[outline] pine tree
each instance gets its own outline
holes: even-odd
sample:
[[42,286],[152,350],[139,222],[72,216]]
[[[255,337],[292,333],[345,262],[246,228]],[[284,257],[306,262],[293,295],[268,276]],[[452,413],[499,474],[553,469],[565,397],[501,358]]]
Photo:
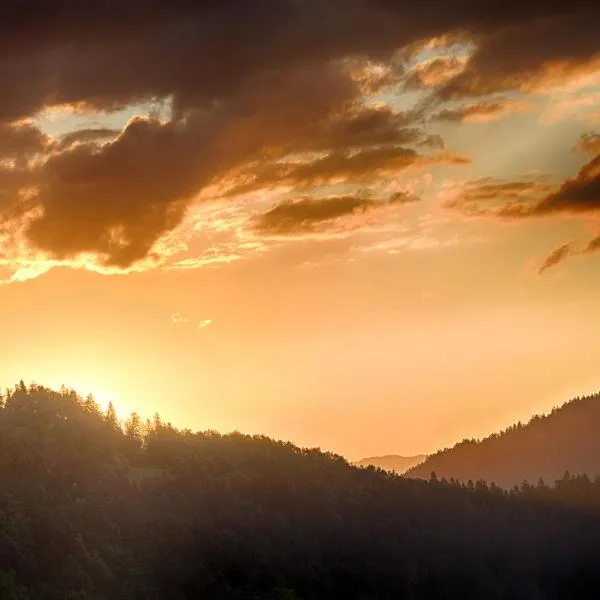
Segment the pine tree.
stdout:
[[113,430],[117,431],[121,431],[121,427],[120,427],[118,418],[112,402],[109,401],[105,415],[105,420],[110,426]]

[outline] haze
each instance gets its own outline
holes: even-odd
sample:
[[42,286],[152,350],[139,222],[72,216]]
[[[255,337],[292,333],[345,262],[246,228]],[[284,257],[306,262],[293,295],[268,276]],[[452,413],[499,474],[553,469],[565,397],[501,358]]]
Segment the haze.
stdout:
[[568,11],[506,2],[501,16],[469,3],[421,2],[416,10],[385,2],[351,0],[342,12],[332,3],[277,1],[255,10],[242,3],[150,2],[141,12],[135,1],[114,12],[98,1],[67,10],[55,1],[52,13],[13,10],[0,18],[0,70],[5,84],[0,102],[0,383],[6,388],[21,379],[93,393],[104,406],[111,398],[120,414],[157,412],[183,428],[254,432],[339,452],[353,459],[376,455],[429,453],[465,437],[485,435],[576,395],[600,389],[597,360],[600,323],[596,320],[600,239],[600,59],[596,11],[571,1]]

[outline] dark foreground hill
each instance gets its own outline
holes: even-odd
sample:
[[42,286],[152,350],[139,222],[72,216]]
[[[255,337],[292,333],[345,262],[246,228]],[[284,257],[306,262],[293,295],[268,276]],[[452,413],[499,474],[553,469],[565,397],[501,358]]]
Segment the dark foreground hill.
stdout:
[[420,455],[408,457],[404,457],[399,455],[387,455],[384,456],[365,458],[353,463],[353,465],[366,467],[371,466],[379,468],[399,474],[403,474],[408,470],[422,462],[426,459],[426,455]]
[[257,600],[500,599],[597,599],[600,595],[600,573],[597,567],[600,550],[600,484],[584,478],[563,478],[554,490],[543,486],[508,493],[485,485],[461,486],[441,481],[407,480],[379,470],[352,468],[340,457],[259,437],[178,431],[156,419],[146,424],[133,414],[121,429],[112,411],[102,414],[91,398],[20,385],[3,399],[0,414],[0,595],[3,600],[196,600]]
[[453,478],[463,481],[483,479],[507,487],[526,481],[535,482],[540,478],[552,482],[567,471],[574,474],[586,474],[592,477],[600,473],[600,394],[574,399],[544,416],[535,416],[526,424],[517,424],[500,433],[481,440],[464,440],[453,447],[432,455],[424,462],[408,471],[407,476],[428,478],[433,471],[440,477]]

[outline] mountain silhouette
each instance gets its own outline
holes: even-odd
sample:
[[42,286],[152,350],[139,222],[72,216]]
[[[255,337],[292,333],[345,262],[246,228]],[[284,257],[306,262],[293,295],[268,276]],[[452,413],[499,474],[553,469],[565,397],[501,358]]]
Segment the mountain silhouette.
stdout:
[[480,440],[466,439],[452,447],[440,451],[430,456],[422,463],[408,470],[407,477],[429,478],[433,472],[439,478],[452,478],[464,482],[483,479],[503,487],[518,485],[524,481],[537,482],[539,478],[551,483],[563,476],[566,470],[572,474],[585,474],[591,477],[600,474],[600,393],[573,399],[544,416],[536,415],[526,424],[518,423],[501,432]]
[[353,463],[354,466],[363,466],[365,467],[372,466],[396,473],[397,474],[402,474],[424,461],[428,457],[425,455],[419,455],[407,457],[396,455],[387,455],[383,456],[364,458]]
[[600,597],[600,479],[565,475],[552,487],[539,484],[509,490],[479,482],[464,485],[433,477],[428,480],[410,479],[377,469],[352,467],[340,456],[258,436],[177,430],[158,416],[146,421],[134,412],[122,422],[111,405],[103,412],[91,396],[84,398],[65,388],[59,392],[21,383],[0,397],[0,600],[194,600],[201,597],[216,600],[428,600],[432,598],[556,600],[560,599],[595,600]]

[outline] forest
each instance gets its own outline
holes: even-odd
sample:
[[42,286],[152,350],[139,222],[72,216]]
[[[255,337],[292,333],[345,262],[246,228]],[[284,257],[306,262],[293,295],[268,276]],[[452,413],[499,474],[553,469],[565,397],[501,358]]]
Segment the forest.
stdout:
[[456,482],[431,474],[426,480],[405,478],[374,468],[353,468],[343,457],[258,436],[177,430],[157,416],[146,421],[134,413],[121,422],[113,409],[101,410],[94,400],[64,388],[59,391],[21,383],[1,396],[0,415],[0,597],[4,600],[198,599],[249,600],[506,599],[597,599],[600,595],[600,480],[565,473],[555,482],[534,481],[508,490],[480,481]]
[[562,476],[565,471],[593,476],[600,473],[600,439],[597,428],[600,418],[600,393],[576,398],[552,410],[549,414],[533,416],[527,423],[516,423],[500,433],[493,434],[481,440],[466,439],[450,448],[439,451],[408,471],[407,476],[428,478],[434,470],[439,476],[452,477],[464,482],[481,479],[506,487],[520,485],[524,480],[534,482],[540,477],[551,482]]

